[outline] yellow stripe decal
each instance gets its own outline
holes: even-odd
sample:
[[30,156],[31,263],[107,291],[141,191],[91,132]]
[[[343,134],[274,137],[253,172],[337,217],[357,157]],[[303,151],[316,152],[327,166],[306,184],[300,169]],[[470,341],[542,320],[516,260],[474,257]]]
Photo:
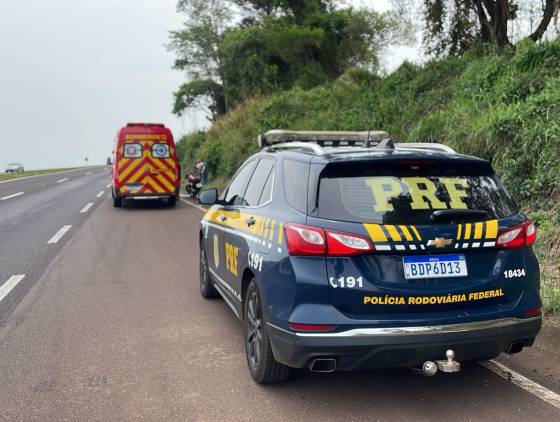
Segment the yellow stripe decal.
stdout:
[[266,238],[269,228],[269,218],[266,218],[265,221],[265,223],[263,227],[263,231],[261,235],[261,236]]
[[278,245],[282,245],[283,239],[283,223],[280,223],[278,229]]
[[394,241],[401,241],[401,237],[394,225],[386,225],[385,227],[393,240]]
[[383,232],[380,225],[376,224],[364,224],[365,227],[369,234],[371,238],[374,242],[386,242],[387,238]]
[[270,241],[272,241],[274,236],[274,231],[276,223],[276,220],[272,220],[270,233],[269,238]]
[[491,220],[486,222],[486,239],[493,239],[497,237],[498,229],[498,221],[496,220]]
[[412,241],[414,240],[406,226],[400,225],[399,227],[401,230],[403,234],[407,241]]
[[475,226],[474,233],[474,239],[481,239],[482,237],[483,228],[483,224],[482,222],[478,222],[473,226]]
[[423,239],[421,237],[415,226],[410,226],[410,227],[416,236],[417,240],[420,241]]
[[461,240],[462,228],[462,224],[458,224],[457,236],[456,238],[457,240]]
[[466,240],[470,239],[471,231],[471,225],[470,223],[465,225],[465,240]]

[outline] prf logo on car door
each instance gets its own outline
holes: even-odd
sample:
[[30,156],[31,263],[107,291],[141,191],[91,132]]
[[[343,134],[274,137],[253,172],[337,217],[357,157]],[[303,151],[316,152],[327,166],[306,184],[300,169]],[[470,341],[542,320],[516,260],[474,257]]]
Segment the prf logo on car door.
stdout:
[[238,261],[237,259],[239,251],[238,247],[235,246],[225,241],[226,264],[226,268],[229,272],[235,276],[239,275],[238,274],[237,265],[238,267]]

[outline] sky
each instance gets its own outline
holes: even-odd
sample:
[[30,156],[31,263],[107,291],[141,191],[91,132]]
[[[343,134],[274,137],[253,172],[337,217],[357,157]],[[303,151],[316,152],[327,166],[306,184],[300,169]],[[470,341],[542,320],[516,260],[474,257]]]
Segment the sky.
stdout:
[[[27,169],[84,166],[86,156],[89,164],[103,164],[111,154],[116,131],[127,122],[161,122],[171,129],[177,139],[184,133],[204,128],[209,122],[199,113],[189,113],[180,118],[171,113],[173,93],[185,79],[184,73],[173,70],[174,54],[165,48],[170,30],[179,28],[184,18],[175,11],[176,0],[0,0],[0,124],[3,128],[0,140],[0,172],[9,162],[22,162]],[[392,49],[384,60],[385,68],[390,71],[405,58],[414,58],[416,50],[409,48]],[[380,11],[389,8],[389,0],[350,0],[350,4],[373,6]]]

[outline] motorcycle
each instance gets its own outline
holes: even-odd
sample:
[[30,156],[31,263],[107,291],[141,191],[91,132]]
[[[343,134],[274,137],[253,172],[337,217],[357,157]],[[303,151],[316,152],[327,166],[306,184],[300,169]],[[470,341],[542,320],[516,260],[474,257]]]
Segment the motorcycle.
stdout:
[[199,193],[202,187],[202,185],[200,181],[200,177],[196,176],[192,173],[188,173],[186,177],[187,182],[186,185],[186,191],[189,196],[194,197]]

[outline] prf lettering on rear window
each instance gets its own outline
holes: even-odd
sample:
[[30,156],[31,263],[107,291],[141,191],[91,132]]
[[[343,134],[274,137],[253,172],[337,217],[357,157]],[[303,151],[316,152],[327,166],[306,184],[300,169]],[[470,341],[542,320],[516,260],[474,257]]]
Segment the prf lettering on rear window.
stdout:
[[[410,207],[415,210],[436,209],[444,209],[448,208],[447,204],[438,198],[436,182],[424,177],[405,177],[401,178],[393,177],[378,177],[366,180],[365,182],[371,190],[375,200],[374,208],[376,212],[385,212],[393,210],[392,200],[402,194],[410,195]],[[439,182],[447,192],[449,199],[449,207],[455,209],[467,209],[467,205],[463,200],[467,195],[466,189],[468,185],[467,179],[461,178],[438,178]]]
[[233,275],[237,276],[237,266],[238,248],[231,244],[226,242],[225,244],[226,262],[226,266],[227,270],[231,272]]

